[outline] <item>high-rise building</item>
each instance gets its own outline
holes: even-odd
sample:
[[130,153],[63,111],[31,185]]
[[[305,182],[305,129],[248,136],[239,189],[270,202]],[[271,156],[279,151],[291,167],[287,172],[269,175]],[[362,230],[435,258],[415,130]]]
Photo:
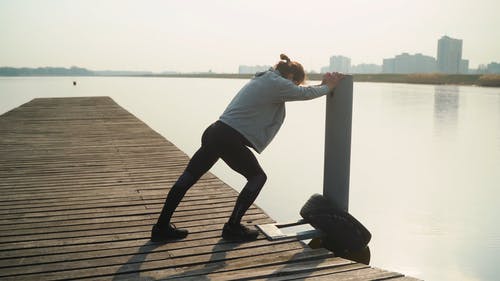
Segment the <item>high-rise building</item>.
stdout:
[[351,71],[351,62],[350,58],[343,56],[332,56],[331,58],[330,56],[330,61],[329,65],[321,68],[320,72],[322,73],[333,72],[350,73]]
[[350,72],[351,60],[350,58],[343,56],[332,56],[330,59],[330,71],[337,72],[345,73],[349,73]]
[[457,39],[451,38],[447,36],[443,36],[438,40],[437,61],[438,70],[443,73],[456,74],[461,73],[462,55],[462,39]]
[[498,74],[500,74],[500,63],[493,62],[489,64],[488,64],[486,68],[487,73]]

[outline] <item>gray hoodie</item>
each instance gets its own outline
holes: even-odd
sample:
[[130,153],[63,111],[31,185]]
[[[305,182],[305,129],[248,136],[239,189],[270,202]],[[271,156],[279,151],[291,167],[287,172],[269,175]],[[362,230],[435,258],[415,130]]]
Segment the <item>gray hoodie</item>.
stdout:
[[313,99],[325,95],[329,92],[329,88],[325,85],[319,86],[309,86],[305,87],[296,85],[290,80],[286,79],[280,75],[279,71],[272,68],[270,70],[258,73],[239,91],[222,114],[219,120],[233,128],[243,135],[253,146],[258,153],[261,153],[273,139],[279,130],[285,118],[285,102],[290,101]]

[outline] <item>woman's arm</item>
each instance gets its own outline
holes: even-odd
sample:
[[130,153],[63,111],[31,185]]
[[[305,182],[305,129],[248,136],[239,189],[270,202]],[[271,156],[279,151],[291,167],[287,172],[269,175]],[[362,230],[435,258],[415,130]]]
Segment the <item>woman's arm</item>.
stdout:
[[288,80],[283,84],[283,87],[281,87],[279,96],[282,101],[287,101],[308,100],[316,98],[327,94],[328,93],[333,91],[340,81],[345,75],[338,73],[330,74],[332,73],[328,73],[323,76],[323,79],[321,85],[309,86],[299,86],[295,85],[292,81]]

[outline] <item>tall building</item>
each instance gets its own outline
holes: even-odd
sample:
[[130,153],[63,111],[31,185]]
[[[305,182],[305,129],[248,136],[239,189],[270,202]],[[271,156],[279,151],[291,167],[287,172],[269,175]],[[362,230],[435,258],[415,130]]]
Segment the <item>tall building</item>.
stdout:
[[330,56],[330,61],[329,65],[321,68],[320,72],[322,73],[333,72],[350,73],[351,71],[351,59],[347,57],[343,56],[332,56],[331,58]]
[[343,56],[332,56],[330,59],[330,71],[337,72],[345,73],[349,73],[350,71],[351,63],[351,59],[347,57]]
[[457,39],[451,38],[447,36],[443,36],[438,40],[437,61],[438,70],[443,73],[453,74],[457,74],[461,72],[462,54],[462,39]]
[[395,70],[395,58],[386,58],[388,59],[383,59],[382,72],[383,73],[396,73]]
[[493,62],[489,64],[488,64],[486,68],[486,72],[489,73],[496,74],[500,74],[500,63]]
[[431,73],[436,71],[436,61],[433,57],[420,54],[411,55],[407,53],[403,53],[392,58],[384,59],[383,61],[382,72],[385,73]]

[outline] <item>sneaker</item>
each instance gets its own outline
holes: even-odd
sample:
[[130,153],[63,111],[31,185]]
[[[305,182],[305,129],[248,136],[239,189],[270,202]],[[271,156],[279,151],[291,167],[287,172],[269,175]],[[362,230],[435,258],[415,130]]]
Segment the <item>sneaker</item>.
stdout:
[[154,242],[158,242],[184,238],[188,235],[188,231],[185,229],[180,229],[174,228],[176,227],[171,224],[167,226],[160,226],[159,224],[155,224],[152,228],[151,235],[151,240]]
[[226,223],[223,228],[223,230],[222,235],[223,239],[231,241],[241,241],[239,242],[248,241],[252,241],[256,240],[259,233],[257,230],[252,230],[245,226],[240,224],[234,225]]

